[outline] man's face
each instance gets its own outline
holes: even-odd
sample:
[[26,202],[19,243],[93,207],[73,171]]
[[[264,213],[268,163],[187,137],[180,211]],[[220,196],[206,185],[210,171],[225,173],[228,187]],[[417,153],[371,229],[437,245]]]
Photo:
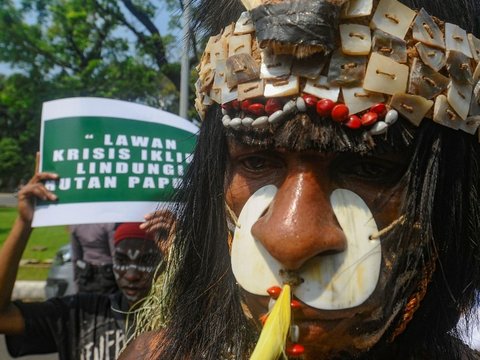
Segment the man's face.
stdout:
[[127,299],[130,305],[144,298],[148,293],[150,289],[154,272],[157,266],[162,259],[162,255],[155,241],[140,239],[126,239],[119,242],[115,248],[115,252],[113,260],[113,270],[116,280],[118,286]]
[[[241,144],[232,140],[229,144],[230,168],[228,176],[229,181],[226,194],[228,204],[238,217],[247,202],[257,190],[273,184],[277,189],[272,201],[248,230],[268,255],[259,258],[271,257],[285,270],[294,271],[300,278],[304,278],[309,264],[319,264],[318,272],[322,273],[323,259],[331,258],[356,246],[358,241],[370,241],[348,236],[332,206],[331,197],[335,190],[356,194],[370,211],[379,230],[385,228],[400,217],[404,196],[404,187],[401,180],[410,157],[406,154],[392,153],[365,156],[349,153],[323,153],[315,151],[296,152],[286,149],[274,149],[266,150]],[[394,314],[398,313],[399,309],[384,309],[386,293],[385,284],[395,280],[391,278],[391,263],[395,256],[390,249],[395,244],[379,240],[379,275],[366,299],[351,307],[340,304],[334,297],[330,304],[334,310],[309,306],[307,297],[300,299],[301,308],[292,312],[292,323],[299,326],[300,336],[298,342],[305,346],[307,358],[314,358],[347,352],[353,353],[372,347],[383,334]],[[256,320],[268,312],[269,299],[265,287],[265,296],[254,294],[243,289],[246,304]],[[355,267],[357,263],[347,264],[346,268]],[[253,277],[252,282],[261,281]],[[312,288],[316,284],[306,284]]]

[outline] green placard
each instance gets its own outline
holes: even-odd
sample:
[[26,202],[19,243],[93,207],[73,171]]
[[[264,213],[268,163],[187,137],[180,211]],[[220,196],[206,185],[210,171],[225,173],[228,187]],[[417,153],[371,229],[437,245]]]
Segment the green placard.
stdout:
[[119,118],[86,116],[63,118],[46,121],[44,125],[42,160],[42,171],[56,172],[62,176],[58,182],[47,184],[58,195],[61,204],[89,202],[120,201],[168,201],[175,189],[179,187],[188,164],[196,141],[196,136],[190,132],[167,125],[145,121],[123,119]]

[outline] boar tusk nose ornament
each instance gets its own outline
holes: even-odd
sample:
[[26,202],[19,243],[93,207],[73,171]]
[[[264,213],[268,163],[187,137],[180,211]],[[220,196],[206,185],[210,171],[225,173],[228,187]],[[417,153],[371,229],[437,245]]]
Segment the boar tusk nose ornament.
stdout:
[[275,258],[270,254],[263,244],[252,236],[251,228],[269,206],[276,194],[277,188],[271,184],[258,190],[249,199],[242,210],[238,219],[241,227],[236,229],[232,245],[231,259],[233,274],[241,287],[252,294],[268,296],[266,289],[276,286],[280,287],[287,283],[298,299],[312,307],[327,310],[336,310],[350,308],[360,305],[373,293],[378,281],[381,265],[381,246],[380,239],[369,240],[369,236],[379,231],[372,214],[363,200],[357,194],[345,189],[337,189],[332,192],[330,200],[334,212],[347,240],[346,249],[340,253],[324,255],[314,253],[299,270],[289,271]]

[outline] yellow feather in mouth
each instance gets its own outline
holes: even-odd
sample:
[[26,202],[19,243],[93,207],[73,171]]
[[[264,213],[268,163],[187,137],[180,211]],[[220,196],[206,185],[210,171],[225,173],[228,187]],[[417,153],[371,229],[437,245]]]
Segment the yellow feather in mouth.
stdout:
[[281,293],[269,315],[262,330],[256,346],[251,356],[250,360],[277,360],[282,353],[284,353],[286,340],[291,322],[291,290],[290,285],[284,285]]

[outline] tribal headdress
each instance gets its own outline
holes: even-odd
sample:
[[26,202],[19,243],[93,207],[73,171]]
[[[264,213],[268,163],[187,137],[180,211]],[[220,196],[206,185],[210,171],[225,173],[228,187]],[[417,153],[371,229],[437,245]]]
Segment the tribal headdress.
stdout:
[[[386,296],[383,305],[372,318],[365,317],[363,326],[351,330],[359,341],[368,344],[368,352],[335,354],[341,359],[419,359],[422,353],[428,358],[460,358],[461,349],[450,336],[460,315],[472,310],[480,284],[479,246],[480,220],[480,148],[478,131],[480,84],[479,50],[480,8],[476,0],[463,0],[447,3],[442,0],[315,0],[267,1],[202,0],[196,10],[202,28],[211,36],[199,66],[196,106],[203,120],[196,150],[182,187],[176,196],[180,214],[160,306],[157,311],[165,320],[153,358],[183,359],[246,359],[253,353],[256,358],[267,359],[258,347],[273,347],[272,343],[259,336],[258,319],[251,318],[238,284],[253,294],[258,290],[242,277],[242,259],[234,256],[238,249],[236,221],[248,233],[249,214],[240,213],[238,220],[225,205],[225,190],[230,182],[228,144],[231,140],[259,147],[361,153],[393,149],[411,159],[401,181],[406,188],[401,217],[381,240],[393,256],[380,259],[398,280],[385,283],[378,272],[378,258],[374,260],[378,285]],[[263,291],[286,309],[295,305],[289,301],[290,292],[310,306],[323,309],[345,306],[339,302],[311,301],[293,276],[281,296],[276,285]],[[274,350],[282,355],[286,336],[291,344],[297,337],[280,305],[270,313],[283,338]],[[265,186],[252,196],[251,213],[261,213],[275,195],[276,188]],[[347,193],[342,190],[332,194],[332,208],[341,210],[341,200]],[[364,301],[373,289],[359,291],[354,304]],[[253,273],[245,277],[265,279],[264,274]],[[293,348],[294,356],[301,356],[301,347]],[[377,338],[373,334],[377,328],[382,328]],[[156,325],[144,330],[159,330]],[[367,211],[364,219],[372,219]]]
[[222,105],[223,125],[238,130],[253,128],[259,130],[281,123],[296,113],[314,112],[352,129],[361,129],[371,135],[383,134],[397,121],[399,113],[417,127],[424,118],[451,128],[475,134],[480,123],[480,40],[460,27],[433,17],[424,9],[415,11],[395,0],[330,0],[303,0],[288,2],[243,0],[248,11],[242,13],[238,20],[224,28],[218,35],[210,37],[198,69],[196,108],[202,118],[213,103]]

